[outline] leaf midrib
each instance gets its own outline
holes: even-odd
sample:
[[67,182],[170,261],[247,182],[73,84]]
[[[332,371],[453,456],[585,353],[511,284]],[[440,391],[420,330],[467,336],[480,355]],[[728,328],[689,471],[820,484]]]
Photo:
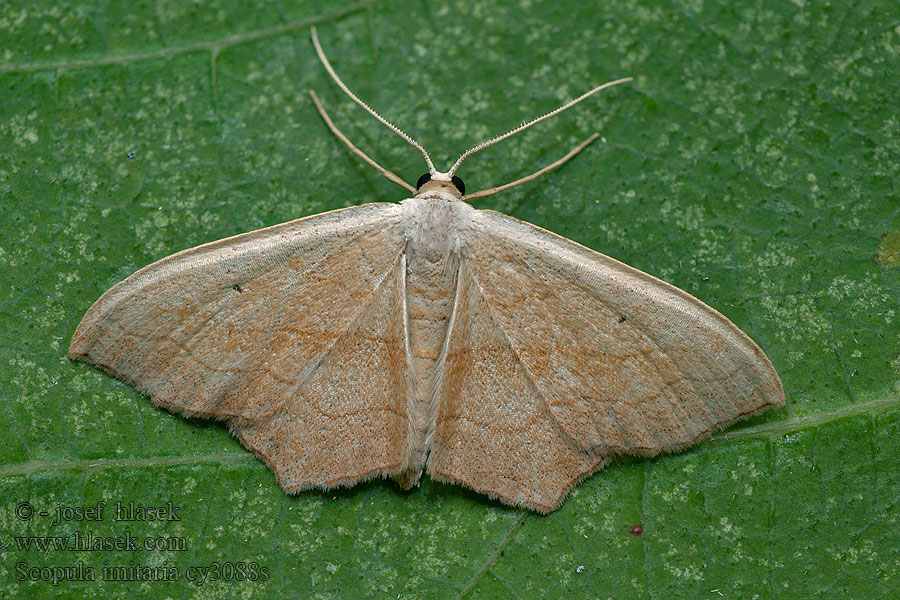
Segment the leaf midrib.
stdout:
[[200,51],[209,51],[215,54],[230,46],[296,31],[313,25],[338,19],[352,13],[367,9],[378,2],[378,0],[364,0],[355,4],[316,16],[286,23],[274,27],[258,29],[229,35],[219,38],[180,45],[165,47],[149,52],[135,52],[87,59],[21,63],[0,64],[0,73],[13,73],[49,70],[62,70],[89,67],[123,64],[143,60],[172,56]]
[[[26,475],[37,472],[60,470],[79,470],[84,471],[129,468],[162,467],[208,463],[232,462],[255,459],[251,452],[230,452],[174,457],[121,458],[106,458],[83,460],[32,460],[0,466],[0,478],[19,475]],[[717,445],[739,441],[751,438],[778,437],[821,426],[842,420],[864,415],[871,415],[900,406],[900,396],[891,396],[884,398],[861,403],[814,415],[795,417],[782,421],[763,424],[734,431],[726,431],[713,436],[703,445]]]

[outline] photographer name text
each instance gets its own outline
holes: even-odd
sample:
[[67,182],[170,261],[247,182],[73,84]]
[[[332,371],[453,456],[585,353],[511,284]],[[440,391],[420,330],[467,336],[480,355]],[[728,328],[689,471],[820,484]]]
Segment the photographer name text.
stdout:
[[169,501],[161,505],[146,505],[133,501],[116,501],[112,503],[105,501],[100,501],[95,504],[84,506],[72,506],[59,504],[52,510],[45,509],[38,511],[28,502],[22,502],[15,506],[15,514],[20,520],[29,521],[35,516],[52,517],[51,525],[55,526],[66,523],[75,522],[99,522],[104,520],[105,515],[112,513],[112,520],[126,522],[167,521],[181,521],[180,513],[181,507]]

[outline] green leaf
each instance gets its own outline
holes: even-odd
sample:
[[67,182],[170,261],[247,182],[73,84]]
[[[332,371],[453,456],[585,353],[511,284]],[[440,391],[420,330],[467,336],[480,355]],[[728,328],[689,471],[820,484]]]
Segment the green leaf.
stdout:
[[[6,598],[305,598],[310,597],[895,598],[900,596],[900,317],[898,313],[900,200],[900,4],[884,1],[850,3],[727,1],[501,2],[240,2],[54,2],[4,3],[0,15],[0,442],[0,596]],[[343,131],[363,150],[411,182],[425,170],[419,155],[341,95],[318,64],[308,36],[311,23],[347,85],[424,144],[442,169],[466,148],[607,80],[632,74],[634,80],[467,161],[460,174],[471,190],[512,181],[558,158],[594,130],[604,137],[554,174],[479,203],[540,225],[671,282],[723,312],[765,349],[782,375],[790,406],[740,425],[681,455],[622,460],[580,484],[557,513],[541,516],[509,508],[466,490],[429,481],[409,494],[382,480],[335,492],[284,496],[270,471],[217,424],[174,417],[101,372],[65,359],[67,344],[81,316],[101,293],[142,266],[183,248],[325,210],[364,202],[400,200],[405,194],[362,163],[329,134],[305,92],[315,87]],[[73,534],[157,540],[164,549],[83,551],[19,549],[26,536]],[[178,520],[114,521],[114,503],[178,507]],[[106,501],[101,520],[52,521],[56,508],[95,507]],[[155,568],[173,580],[139,581],[139,568]],[[106,574],[131,574],[132,581],[99,581]],[[97,581],[70,581],[91,569]]]

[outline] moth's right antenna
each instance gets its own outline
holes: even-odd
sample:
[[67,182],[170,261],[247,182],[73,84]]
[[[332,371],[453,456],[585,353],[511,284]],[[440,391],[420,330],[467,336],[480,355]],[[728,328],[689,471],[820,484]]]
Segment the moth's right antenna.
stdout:
[[326,70],[342,90],[353,100],[379,121],[421,152],[426,162],[430,174],[433,176],[438,173],[435,168],[431,159],[426,151],[417,141],[400,129],[385,119],[355,95],[342,81],[335,72],[326,57],[321,47],[317,37],[316,29],[313,25],[311,28],[311,37],[319,57]]
[[496,137],[486,141],[470,149],[460,156],[448,172],[448,175],[452,177],[465,159],[475,153],[485,149],[540,122],[550,118],[575,105],[603,89],[627,82],[632,81],[632,76],[605,83],[592,89],[552,111],[519,126],[502,135]]

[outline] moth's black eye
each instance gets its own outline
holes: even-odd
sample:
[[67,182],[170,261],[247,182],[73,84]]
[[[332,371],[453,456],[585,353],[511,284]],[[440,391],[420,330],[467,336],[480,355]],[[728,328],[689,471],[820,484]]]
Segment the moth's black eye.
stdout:
[[426,183],[431,180],[431,176],[430,173],[424,173],[418,180],[416,186],[417,190],[419,188]]
[[465,185],[462,179],[454,175],[451,180],[452,184],[459,190],[460,194],[465,194]]

